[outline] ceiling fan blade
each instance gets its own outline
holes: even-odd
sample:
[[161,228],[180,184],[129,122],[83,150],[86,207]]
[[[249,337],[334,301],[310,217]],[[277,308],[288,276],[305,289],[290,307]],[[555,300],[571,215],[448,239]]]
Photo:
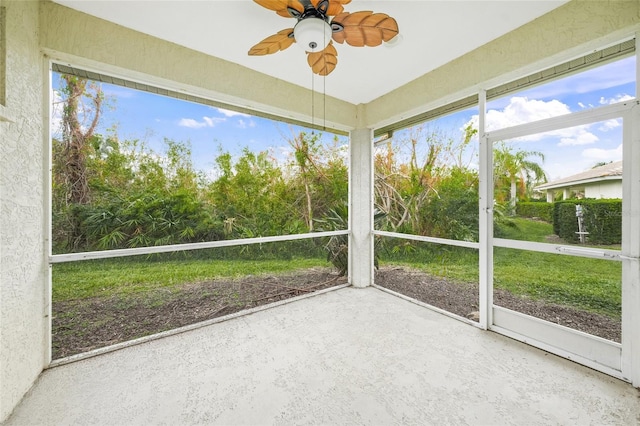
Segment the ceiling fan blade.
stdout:
[[314,73],[323,76],[330,74],[335,68],[337,64],[337,51],[331,42],[330,42],[324,50],[320,52],[314,52],[308,53],[307,60],[313,72]]
[[279,15],[285,17],[296,17],[296,11],[298,15],[304,13],[304,8],[300,1],[296,0],[253,0],[258,4],[270,10],[274,11]]
[[341,43],[345,42],[352,46],[359,47],[368,46],[372,47],[380,45],[384,41],[389,41],[398,34],[398,26],[396,20],[383,13],[374,13],[370,11],[360,11],[355,13],[344,12],[334,17],[331,23],[334,28],[338,26],[342,27],[342,30],[335,31],[332,36],[334,41]]
[[293,28],[291,28],[282,30],[277,33],[266,38],[254,46],[249,50],[248,54],[252,56],[257,56],[271,54],[284,50],[293,44],[294,40],[293,35]]
[[[343,6],[351,2],[351,0],[329,0],[329,6],[325,14],[329,16],[334,16],[342,13],[344,9]],[[313,6],[317,9],[319,3],[323,0],[312,0]]]

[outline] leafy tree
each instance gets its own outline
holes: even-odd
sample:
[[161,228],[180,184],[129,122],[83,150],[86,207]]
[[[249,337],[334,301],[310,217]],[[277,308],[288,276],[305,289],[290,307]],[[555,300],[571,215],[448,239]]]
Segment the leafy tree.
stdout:
[[518,200],[518,196],[525,197],[534,185],[546,182],[546,174],[541,165],[530,158],[535,156],[544,162],[544,154],[538,151],[530,151],[514,150],[503,142],[502,144],[494,149],[494,172],[496,188],[496,199],[503,202],[506,201],[505,190],[508,186],[509,206],[508,211],[510,215],[515,215],[515,207]]
[[255,153],[245,148],[241,157],[234,164],[230,152],[221,153],[216,159],[218,178],[207,186],[207,197],[217,217],[226,224],[226,235],[231,238],[253,237],[279,234],[291,216],[286,204],[287,190],[281,170],[266,152]]
[[[461,141],[448,137],[438,129],[432,130],[425,127],[420,127],[413,130],[406,139],[393,146],[389,141],[384,148],[378,149],[374,160],[375,168],[375,187],[376,202],[387,214],[387,226],[393,231],[451,238],[473,239],[473,232],[464,232],[460,230],[468,225],[471,230],[477,222],[477,218],[455,230],[454,223],[466,223],[468,216],[464,218],[456,216],[462,211],[443,207],[453,195],[467,199],[469,207],[475,205],[477,216],[477,176],[475,172],[466,173],[469,167],[464,158],[473,158],[470,147],[472,139],[476,132],[470,127],[466,128]],[[450,216],[441,216],[441,209],[449,211]],[[460,192],[452,191],[457,184],[460,188]],[[450,220],[449,226],[444,224]]]
[[199,175],[195,173],[191,162],[188,144],[165,140],[167,150],[165,155],[158,155],[136,141],[123,143],[125,149],[121,149],[120,143],[113,137],[104,143],[110,148],[101,156],[96,156],[90,164],[96,172],[91,182],[92,191],[96,195],[92,203],[79,209],[82,220],[81,229],[86,238],[88,249],[107,249],[149,246],[211,240],[220,238],[220,225],[215,223],[203,200]]
[[294,150],[295,165],[298,167],[299,171],[298,175],[302,182],[304,189],[306,203],[305,210],[305,219],[309,232],[313,232],[313,209],[311,187],[314,172],[319,172],[318,167],[316,164],[319,147],[318,142],[320,135],[316,133],[309,135],[301,131],[298,135],[288,140],[289,144]]
[[437,192],[426,205],[421,215],[431,231],[430,236],[468,241],[478,241],[479,229],[479,220],[478,213],[479,209],[478,186],[478,175],[476,171],[455,166],[448,169],[446,174],[442,176],[437,188]]
[[290,197],[292,195],[291,206],[295,211],[295,216],[305,223],[305,232],[313,232],[315,228],[315,219],[323,217],[346,200],[348,196],[348,167],[346,163],[347,154],[336,136],[333,140],[333,144],[325,146],[321,142],[322,134],[301,132],[287,139],[293,150],[292,154],[284,166],[283,170]]
[[422,129],[418,129],[403,142],[402,147],[406,149],[407,163],[398,162],[399,150],[393,148],[390,142],[386,145],[386,150],[375,155],[375,182],[376,202],[387,212],[387,222],[393,231],[406,232],[415,232],[422,234],[429,231],[421,229],[420,211],[433,192],[437,182],[439,170],[437,166],[438,158],[442,148],[434,134],[422,135]]

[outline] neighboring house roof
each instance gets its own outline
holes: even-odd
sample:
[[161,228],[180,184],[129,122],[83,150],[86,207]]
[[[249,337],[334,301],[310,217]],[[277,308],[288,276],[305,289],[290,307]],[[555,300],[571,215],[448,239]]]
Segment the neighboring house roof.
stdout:
[[617,161],[601,166],[570,176],[540,185],[533,189],[538,190],[546,190],[566,187],[608,180],[622,180],[622,161]]

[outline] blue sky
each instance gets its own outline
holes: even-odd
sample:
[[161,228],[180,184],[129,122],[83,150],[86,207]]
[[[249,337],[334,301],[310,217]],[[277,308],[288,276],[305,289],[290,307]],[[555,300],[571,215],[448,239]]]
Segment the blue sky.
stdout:
[[[235,156],[240,156],[245,146],[254,152],[267,151],[279,161],[286,161],[291,151],[287,139],[301,131],[312,132],[310,129],[219,108],[212,107],[109,84],[103,82],[101,86],[107,100],[107,107],[103,111],[103,115],[97,132],[105,135],[115,132],[120,140],[140,140],[157,153],[161,154],[166,150],[163,142],[165,138],[189,143],[195,167],[211,176],[214,160],[221,151],[228,152]],[[324,144],[333,145],[333,134],[328,132],[315,132],[322,134]],[[53,84],[54,92],[60,87],[59,76],[54,73]],[[346,145],[349,139],[339,135],[339,141]],[[59,106],[54,108],[54,117],[59,115]]]
[[[489,130],[582,110],[610,104],[630,99],[635,97],[636,87],[635,81],[636,67],[634,56],[527,90],[517,94],[493,101],[488,104],[487,125]],[[609,120],[540,135],[535,135],[509,143],[516,149],[542,152],[545,156],[544,167],[550,180],[568,176],[590,168],[598,162],[618,161],[622,159],[622,120]]]
[[[633,56],[591,70],[567,77],[514,94],[487,102],[487,130],[489,131],[627,100],[635,97],[636,60]],[[546,157],[542,165],[550,181],[572,175],[593,167],[598,162],[618,161],[622,159],[622,120],[608,120],[545,134],[535,135],[514,141],[508,141],[508,145],[520,150],[540,152]],[[443,119],[442,125],[456,127],[458,122],[477,124],[477,112],[464,111]]]
[[[190,143],[195,167],[209,174],[220,149],[239,155],[244,146],[256,151],[268,150],[277,160],[285,160],[290,152],[286,139],[304,128],[225,110],[107,84],[102,87],[112,107],[104,112],[99,132],[104,134],[115,128],[120,139],[140,139],[158,153],[162,155],[164,138]],[[636,58],[632,56],[594,69],[539,86],[489,102],[487,106],[487,130],[501,128],[629,99],[635,96]],[[543,135],[538,135],[509,143],[516,149],[542,152],[545,156],[544,166],[550,180],[574,174],[589,168],[599,161],[616,161],[621,159],[622,126],[620,121],[611,120]],[[427,127],[436,128],[448,136],[458,140],[462,138],[461,129],[468,123],[477,123],[477,109],[470,109],[427,123]],[[395,141],[400,141],[416,129],[408,129],[393,136]],[[324,140],[330,144],[334,135],[324,133]],[[59,79],[54,75],[54,90],[58,88]],[[469,163],[475,162],[470,153]],[[347,139],[342,137],[341,142],[346,143]]]

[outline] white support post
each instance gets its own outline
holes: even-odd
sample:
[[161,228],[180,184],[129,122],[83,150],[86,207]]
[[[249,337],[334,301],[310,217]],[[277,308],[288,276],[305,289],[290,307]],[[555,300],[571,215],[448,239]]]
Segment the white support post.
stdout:
[[547,204],[548,203],[553,203],[554,199],[554,195],[555,195],[553,190],[547,190],[546,197]]
[[492,315],[493,299],[493,144],[487,139],[485,122],[486,112],[486,91],[482,89],[479,93],[479,125],[478,132],[480,145],[479,150],[480,161],[479,168],[479,284],[479,320],[481,328],[488,329],[493,323]]
[[44,180],[42,193],[44,194],[43,199],[43,213],[45,211],[43,228],[44,232],[44,248],[43,252],[46,257],[43,261],[48,265],[45,275],[46,279],[45,284],[46,288],[44,292],[44,310],[43,314],[45,318],[44,325],[45,345],[43,359],[43,366],[48,367],[52,360],[52,320],[53,316],[52,307],[52,265],[48,262],[52,252],[52,232],[53,228],[52,221],[52,169],[53,165],[52,148],[52,140],[51,130],[52,122],[51,118],[53,114],[52,109],[52,78],[51,61],[46,55],[43,61],[43,110],[44,114],[43,121],[43,141],[44,151],[43,172]]
[[[624,115],[623,154],[623,184],[622,251],[623,255],[622,260],[622,370],[623,376],[630,380],[635,387],[640,387],[640,326],[640,266],[640,169],[638,165],[640,161],[640,105],[635,104],[629,113]],[[640,61],[640,34],[636,34],[636,58]],[[640,87],[636,84],[636,99],[640,99]],[[640,67],[638,67],[636,79],[640,83]]]
[[350,234],[349,243],[349,283],[356,287],[367,287],[373,283],[374,275],[373,207],[373,133],[371,129],[355,129],[350,134],[350,190],[349,213]]

